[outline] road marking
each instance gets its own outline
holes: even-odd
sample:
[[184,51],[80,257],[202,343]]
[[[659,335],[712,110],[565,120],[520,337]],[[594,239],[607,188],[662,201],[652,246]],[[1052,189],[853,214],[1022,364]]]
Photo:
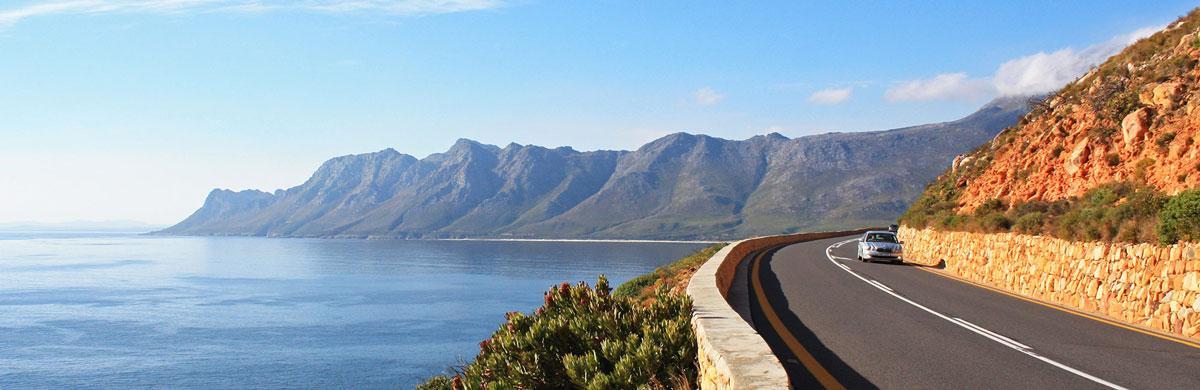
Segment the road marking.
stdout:
[[[884,289],[890,292],[890,291],[894,291],[889,287],[885,285],[880,282],[873,280],[868,280],[868,282],[876,286],[877,287]],[[843,268],[847,268],[849,267],[845,267]]]
[[882,291],[902,301],[954,324],[1012,349],[1076,375],[1113,389],[1125,390],[1125,388],[1035,353],[1031,348],[978,326],[957,318],[953,318],[933,310],[907,298],[887,288],[877,285],[871,280],[866,278],[838,263],[831,254],[830,249],[856,240],[852,239],[834,244],[827,248],[826,254],[829,261],[840,266],[853,276]]
[[1025,345],[1005,336],[999,334],[977,325],[958,317],[954,317],[953,319],[964,324],[976,329],[982,331],[1003,341],[1008,343],[1019,347],[1025,349],[1032,349],[1032,347]]
[[1131,325],[1118,322],[1077,310],[1041,301],[1033,298],[1027,297],[990,286],[948,275],[922,266],[917,268],[938,276],[988,290],[1025,301],[1070,314],[1093,320],[1128,330],[1134,331],[1140,333],[1195,348],[1200,348],[1200,343],[1190,341],[1163,334],[1155,331],[1139,328]]
[[817,360],[788,330],[776,313],[766,296],[760,282],[760,265],[762,257],[775,248],[768,248],[755,256],[753,260],[751,280],[752,286],[760,304],[759,305],[769,323],[792,353],[799,359],[801,364],[827,389],[845,389]]

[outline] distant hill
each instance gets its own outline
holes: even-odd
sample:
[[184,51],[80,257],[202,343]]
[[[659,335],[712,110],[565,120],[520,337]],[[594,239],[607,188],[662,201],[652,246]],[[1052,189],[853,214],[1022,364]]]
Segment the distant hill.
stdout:
[[356,237],[420,238],[479,237],[715,239],[890,223],[953,158],[992,138],[1027,112],[1025,99],[1012,98],[993,101],[969,116],[956,121],[875,132],[835,133],[789,139],[776,133],[740,141],[683,133],[671,134],[632,151],[578,151],[565,147],[553,149],[512,144],[502,148],[461,139],[446,152],[419,159],[391,150],[338,157],[325,162],[305,184],[277,192],[213,190],[202,207],[187,219],[158,233],[189,235],[247,235],[281,237]]
[[974,151],[957,158],[905,215],[905,222],[916,227],[930,226],[960,230],[1005,231],[1011,229],[1025,233],[1044,233],[1075,240],[1154,241],[1159,238],[1173,243],[1174,237],[1156,237],[1155,227],[1161,207],[1185,207],[1164,205],[1168,199],[1200,186],[1200,79],[1200,11],[1195,10],[1167,28],[1133,44],[1046,99],[1016,125]]

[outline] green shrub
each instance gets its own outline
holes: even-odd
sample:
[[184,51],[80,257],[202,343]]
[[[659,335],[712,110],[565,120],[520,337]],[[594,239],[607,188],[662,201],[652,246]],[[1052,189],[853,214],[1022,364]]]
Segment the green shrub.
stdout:
[[980,230],[984,232],[990,233],[1009,232],[1012,226],[1012,223],[1003,213],[997,212],[993,212],[978,217],[977,219]]
[[1007,210],[1007,206],[1004,201],[994,198],[986,201],[976,208],[975,213],[976,216],[985,216],[990,214]]
[[1176,137],[1176,132],[1166,132],[1157,137],[1155,141],[1156,145],[1161,149],[1167,149],[1170,144]]
[[[923,221],[937,229],[971,231],[990,233],[1013,231],[1025,234],[1046,234],[1069,240],[1088,241],[1154,242],[1160,239],[1156,229],[1160,213],[1168,199],[1152,187],[1128,182],[1115,182],[1093,188],[1081,196],[1049,202],[1033,200],[1014,204],[1010,207],[997,198],[983,202],[972,214],[958,215],[953,208],[929,207],[925,210],[938,209],[934,214],[906,214],[908,221]],[[923,227],[909,222],[905,222],[912,227]]]
[[1045,216],[1044,212],[1038,212],[1034,211],[1023,215],[1016,219],[1014,226],[1014,230],[1020,233],[1029,234],[1036,234],[1041,232],[1044,224]]
[[1180,241],[1200,242],[1200,189],[1193,189],[1174,196],[1163,205],[1159,218],[1157,229],[1159,241],[1164,244],[1173,244]]
[[1110,116],[1108,117],[1116,123],[1119,123],[1126,116],[1139,108],[1140,104],[1135,90],[1122,87],[1124,91],[1116,94],[1104,104],[1103,112]]
[[1067,207],[1061,211],[1061,215],[1048,219],[1052,234],[1058,237],[1070,240],[1091,241],[1095,240],[1112,241],[1145,242],[1154,240],[1153,227],[1164,200],[1163,196],[1154,189],[1125,182],[1117,182],[1104,185],[1090,190],[1079,199],[1070,200]]
[[1156,161],[1151,158],[1143,158],[1137,162],[1135,166],[1133,175],[1135,180],[1142,181],[1144,182],[1146,177],[1146,170],[1154,165]]
[[1105,160],[1106,164],[1110,167],[1117,167],[1120,163],[1120,156],[1116,153],[1109,153],[1105,155]]
[[690,326],[691,302],[685,295],[668,293],[664,288],[652,303],[645,305],[633,298],[614,296],[605,278],[601,275],[594,289],[582,283],[575,285],[564,283],[545,292],[545,304],[532,315],[508,313],[507,320],[490,338],[480,343],[480,351],[474,362],[455,370],[454,376],[435,376],[419,387],[423,389],[454,389],[585,388],[589,389],[678,388],[691,387],[697,377],[695,337]]
[[1117,133],[1117,129],[1115,127],[1107,126],[1102,126],[1098,127],[1095,127],[1088,130],[1088,134],[1094,138],[1100,140],[1104,140],[1110,138]]

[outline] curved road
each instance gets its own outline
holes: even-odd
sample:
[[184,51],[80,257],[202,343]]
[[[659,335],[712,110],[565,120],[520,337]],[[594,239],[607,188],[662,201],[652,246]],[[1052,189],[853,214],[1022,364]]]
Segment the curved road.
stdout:
[[1063,388],[1200,389],[1200,344],[1158,335],[1045,305],[943,276],[918,266],[865,263],[855,261],[855,236],[800,243],[750,255],[751,310],[755,325],[784,365],[795,388]]

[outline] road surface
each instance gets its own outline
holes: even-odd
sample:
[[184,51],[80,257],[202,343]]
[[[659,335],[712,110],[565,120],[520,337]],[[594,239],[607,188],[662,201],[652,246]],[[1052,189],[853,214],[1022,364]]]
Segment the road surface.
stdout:
[[856,261],[854,236],[795,244],[750,255],[751,311],[755,325],[784,365],[795,388],[1067,388],[1200,389],[1200,345],[1118,325],[952,279],[920,266],[867,263]]

